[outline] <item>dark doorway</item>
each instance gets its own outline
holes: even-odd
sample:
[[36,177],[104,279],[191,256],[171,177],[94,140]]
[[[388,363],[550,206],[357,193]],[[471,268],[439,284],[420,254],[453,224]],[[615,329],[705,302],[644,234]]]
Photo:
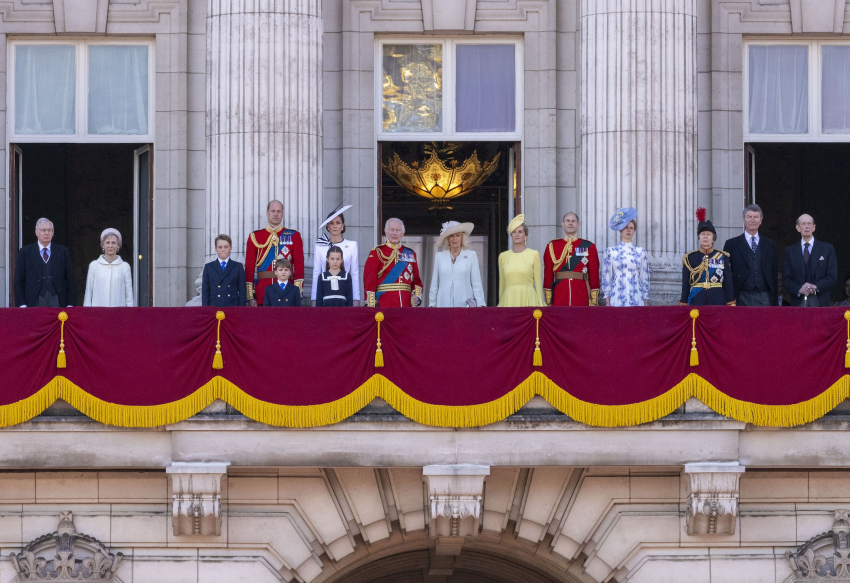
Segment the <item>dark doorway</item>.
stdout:
[[802,214],[809,214],[815,219],[816,229],[815,238],[832,244],[835,248],[838,264],[838,281],[831,291],[832,301],[843,300],[843,280],[850,272],[850,229],[846,226],[850,215],[850,144],[796,143],[755,143],[747,145],[754,167],[755,180],[748,196],[763,208],[765,216],[761,231],[776,241],[780,252],[780,271],[784,257],[784,248],[799,243],[800,237],[795,228],[796,219]]
[[[379,149],[382,163],[387,165],[396,154],[409,165],[426,160],[435,148],[440,152],[440,158],[449,166],[453,160],[461,164],[475,153],[481,163],[492,161],[498,156],[496,168],[484,182],[468,193],[442,204],[408,191],[385,172],[381,172],[381,182],[379,212],[379,227],[382,233],[384,222],[391,217],[403,219],[406,229],[405,237],[437,237],[443,223],[448,221],[469,222],[474,224],[473,238],[477,245],[483,245],[481,263],[488,305],[495,306],[498,302],[498,254],[508,249],[508,237],[506,228],[514,210],[514,171],[518,172],[514,152],[518,150],[516,142],[456,142],[452,143],[414,142],[382,142]],[[432,268],[432,257],[422,257],[419,270]],[[426,285],[430,279],[429,272],[421,274]],[[433,247],[425,246],[429,253],[435,253]]]
[[[20,227],[19,241],[12,241],[14,248],[36,242],[35,223],[41,216],[50,219],[55,225],[54,242],[69,248],[74,265],[78,306],[83,304],[88,265],[102,253],[99,242],[100,233],[107,227],[115,228],[122,233],[123,244],[119,254],[133,269],[134,283],[138,277],[134,260],[136,255],[148,256],[147,224],[136,244],[136,214],[147,223],[149,215],[148,179],[148,158],[138,159],[137,152],[141,144],[16,144],[21,152],[18,218]],[[148,305],[147,277],[143,277],[139,289],[139,305]],[[138,187],[142,195],[137,209],[134,191],[139,173],[146,173]]]

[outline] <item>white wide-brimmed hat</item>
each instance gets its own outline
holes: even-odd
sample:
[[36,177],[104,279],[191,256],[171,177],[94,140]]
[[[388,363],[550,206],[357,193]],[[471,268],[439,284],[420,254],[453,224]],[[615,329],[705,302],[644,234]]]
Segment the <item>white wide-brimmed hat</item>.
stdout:
[[462,233],[468,238],[471,234],[474,228],[473,223],[460,223],[456,221],[448,221],[450,222],[443,223],[441,231],[436,242],[436,247],[441,247],[446,239],[448,237],[453,234]]
[[334,211],[329,214],[324,222],[319,225],[318,229],[321,230],[325,225],[338,216],[342,214],[354,205],[346,205]]

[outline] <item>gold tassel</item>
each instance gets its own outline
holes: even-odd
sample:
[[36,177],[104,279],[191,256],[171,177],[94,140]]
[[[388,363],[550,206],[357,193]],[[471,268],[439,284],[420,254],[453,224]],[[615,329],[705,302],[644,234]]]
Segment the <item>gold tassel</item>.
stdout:
[[380,334],[380,324],[384,319],[383,313],[379,312],[375,314],[375,320],[377,323],[377,347],[375,355],[375,367],[378,368],[384,367],[384,362],[383,355],[381,347]]
[[692,309],[690,312],[690,316],[692,319],[692,346],[690,354],[690,366],[694,367],[699,365],[699,361],[697,349],[696,344],[695,331],[695,327],[696,321],[699,315],[699,311],[696,309]]
[[542,366],[542,353],[540,349],[539,330],[539,322],[542,317],[542,311],[538,309],[533,312],[533,316],[536,321],[536,336],[535,347],[533,355],[533,366],[538,367]]
[[845,355],[845,363],[844,365],[846,369],[850,369],[850,310],[844,312],[844,317],[847,322],[847,335],[848,337],[846,345],[847,347]]
[[223,311],[217,311],[216,316],[217,322],[217,335],[216,350],[213,361],[212,367],[218,370],[223,369],[223,360],[221,352],[220,334],[221,322],[225,319],[225,315]]
[[60,349],[57,358],[57,368],[66,368],[66,355],[64,349],[64,323],[68,320],[68,316],[66,312],[63,311],[59,313],[58,318],[61,323],[60,326]]

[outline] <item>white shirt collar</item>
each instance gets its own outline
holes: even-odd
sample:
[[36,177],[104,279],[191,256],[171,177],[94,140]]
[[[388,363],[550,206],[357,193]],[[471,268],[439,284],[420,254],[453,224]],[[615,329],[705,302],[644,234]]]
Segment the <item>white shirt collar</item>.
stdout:
[[288,282],[284,281],[282,286],[280,281],[277,281],[277,285],[282,287],[283,288],[281,289],[285,288],[288,283]]
[[49,242],[47,246],[42,245],[40,241],[38,242],[39,246],[39,252],[41,253],[42,250],[46,248],[50,254],[51,252],[52,254],[52,247],[51,249],[52,241],[50,244]]
[[759,244],[760,240],[760,236],[758,232],[754,235],[751,235],[745,231],[744,233],[746,242],[750,246],[752,246],[752,239],[755,239],[757,245]]
[[229,255],[228,258],[223,260],[222,260],[219,258],[217,258],[218,262],[221,265],[223,262],[225,265],[226,268],[226,265],[229,261]]
[[[813,236],[809,242],[809,251],[811,252],[813,248],[815,240],[815,239]],[[805,249],[806,241],[801,238],[801,250],[805,251]]]

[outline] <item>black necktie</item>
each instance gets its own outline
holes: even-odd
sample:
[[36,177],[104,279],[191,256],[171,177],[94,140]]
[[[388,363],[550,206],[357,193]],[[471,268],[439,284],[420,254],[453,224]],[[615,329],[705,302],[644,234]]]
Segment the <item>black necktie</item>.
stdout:
[[810,244],[809,243],[805,243],[804,245],[804,249],[803,254],[804,262],[807,266],[809,263],[810,257],[810,253],[809,250]]

